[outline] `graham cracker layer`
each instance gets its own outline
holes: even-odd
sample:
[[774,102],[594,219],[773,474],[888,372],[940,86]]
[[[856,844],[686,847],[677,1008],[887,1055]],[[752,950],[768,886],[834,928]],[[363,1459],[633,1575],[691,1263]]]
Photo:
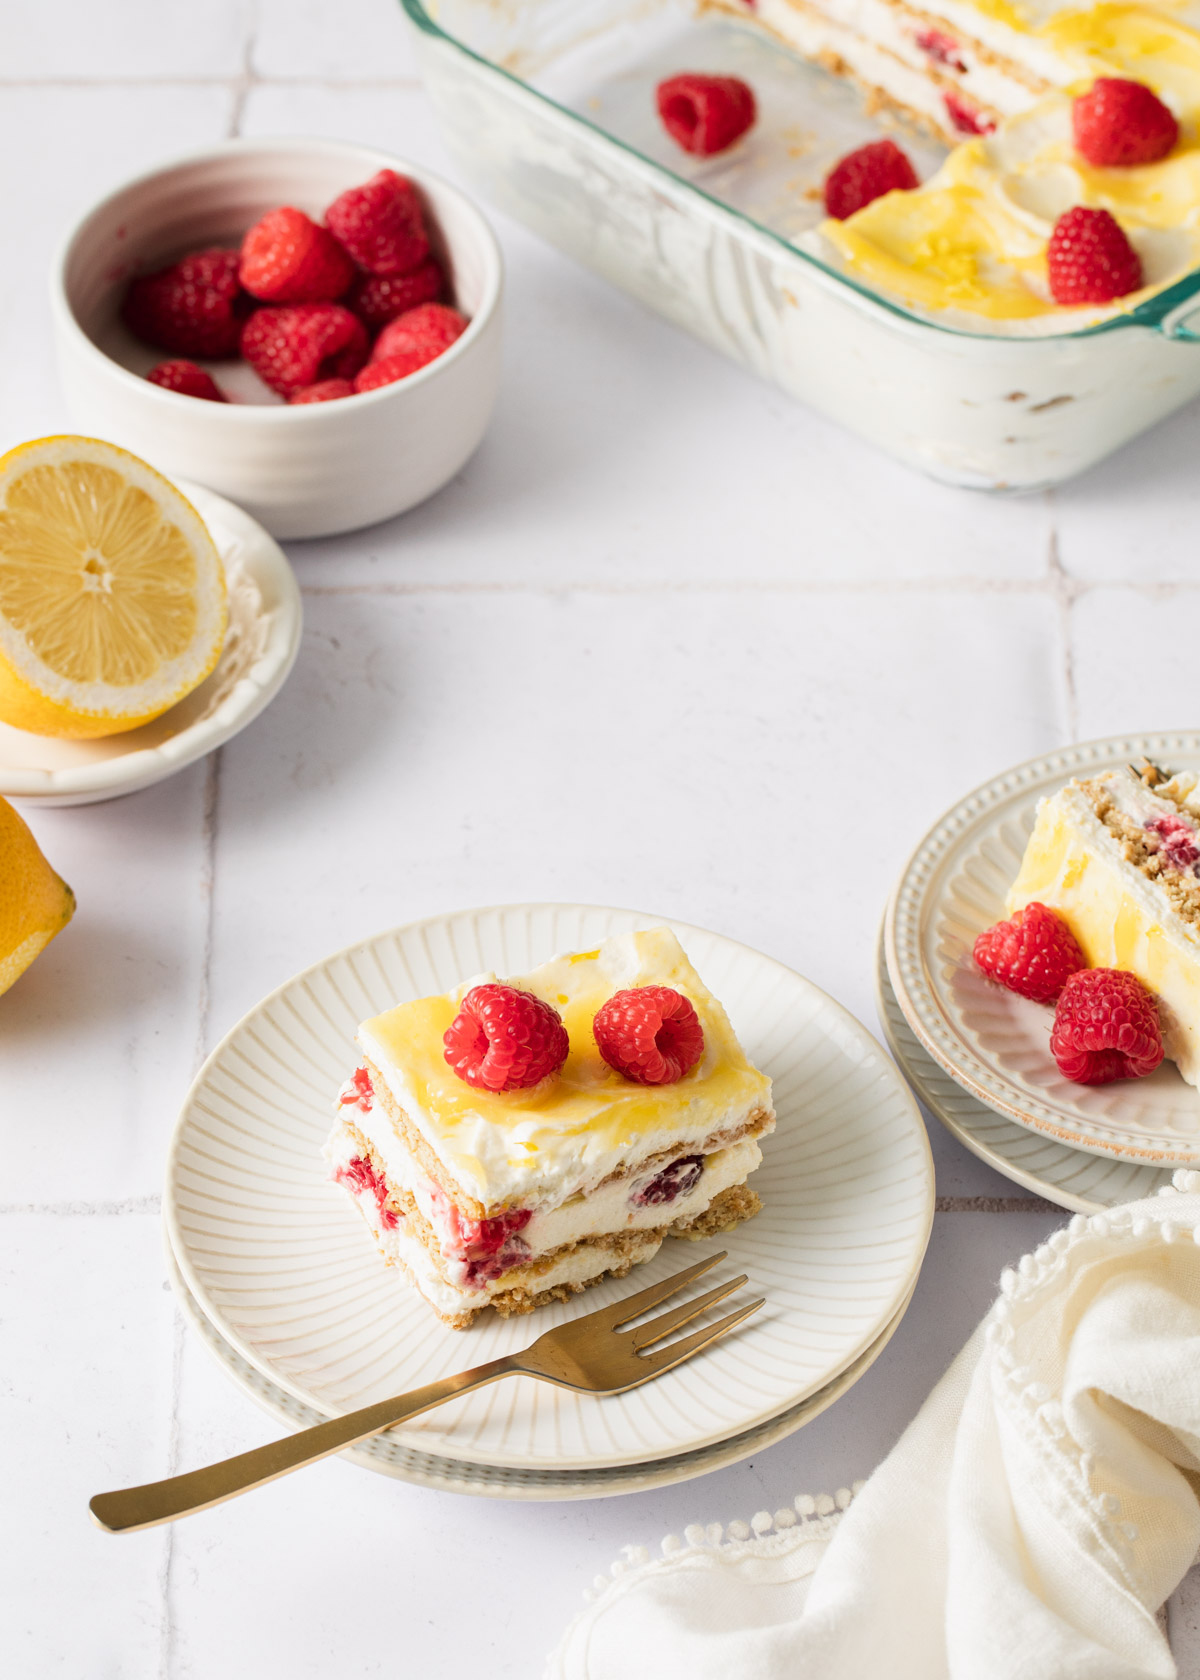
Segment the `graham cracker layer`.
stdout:
[[[1096,815],[1117,843],[1123,858],[1162,889],[1174,911],[1191,926],[1200,930],[1200,878],[1171,866],[1158,849],[1161,844],[1160,837],[1147,831],[1116,806],[1106,785],[1099,781],[1081,781],[1078,786],[1091,803]],[[1179,801],[1175,799],[1169,786],[1153,786],[1154,794],[1175,803],[1189,821],[1194,820],[1193,814]]]

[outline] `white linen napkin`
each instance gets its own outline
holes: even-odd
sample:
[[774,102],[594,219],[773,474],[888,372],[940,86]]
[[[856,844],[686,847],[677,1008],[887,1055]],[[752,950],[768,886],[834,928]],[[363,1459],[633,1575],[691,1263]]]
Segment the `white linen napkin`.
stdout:
[[630,1548],[549,1659],[545,1680],[627,1680],[635,1672],[664,1680],[938,1680],[1169,1680],[1176,1668],[1155,1614],[1196,1557],[1200,1530],[1200,1173],[1182,1171],[1159,1197],[1072,1222],[1001,1278],[1001,1294],[891,1453],[858,1492],[756,1516],[751,1524],[689,1528],[683,1541],[668,1536],[660,1559]]

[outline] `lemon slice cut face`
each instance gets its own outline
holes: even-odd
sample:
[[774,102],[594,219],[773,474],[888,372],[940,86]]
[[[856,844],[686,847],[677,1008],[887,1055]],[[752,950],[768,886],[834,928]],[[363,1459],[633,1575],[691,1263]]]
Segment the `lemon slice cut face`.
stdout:
[[0,720],[35,733],[77,739],[127,731],[161,714],[195,688],[216,665],[226,629],[225,583],[220,557],[205,525],[189,502],[170,482],[134,455],[101,440],[66,435],[26,443],[0,458]]

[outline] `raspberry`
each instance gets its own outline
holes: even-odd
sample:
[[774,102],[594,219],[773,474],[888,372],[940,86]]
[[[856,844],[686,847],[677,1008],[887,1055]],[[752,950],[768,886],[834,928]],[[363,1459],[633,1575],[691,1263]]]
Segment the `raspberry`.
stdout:
[[359,1066],[339,1091],[338,1101],[341,1106],[352,1105],[365,1112],[369,1111],[373,1104],[373,1091],[368,1070],[365,1066]]
[[420,353],[424,361],[431,360],[453,344],[469,324],[467,318],[454,308],[434,303],[428,303],[404,313],[384,328],[374,346],[371,357],[372,362],[377,363],[398,355]]
[[160,363],[146,375],[147,380],[162,388],[192,397],[211,401],[224,402],[228,400],[207,371],[203,370],[190,360],[173,360]]
[[1181,871],[1189,870],[1200,858],[1200,848],[1196,831],[1180,818],[1169,815],[1164,815],[1148,820],[1145,825],[1146,830],[1158,836],[1157,853],[1169,866]]
[[1069,978],[1058,1001],[1049,1045],[1060,1070],[1071,1081],[1083,1084],[1104,1084],[1118,1079],[1142,1077],[1152,1072],[1161,1062],[1164,1053],[1155,998],[1132,973],[1114,969],[1100,968],[1080,971]]
[[1049,1002],[1057,998],[1070,975],[1088,965],[1070,929],[1058,916],[1037,901],[1032,901],[1007,921],[1003,921],[982,933],[974,944],[974,959],[986,975],[1011,991],[1039,1002]]
[[380,1226],[385,1229],[393,1229],[398,1225],[400,1215],[387,1203],[388,1191],[386,1182],[378,1173],[368,1157],[357,1156],[335,1173],[335,1179],[356,1194],[370,1194],[375,1200]]
[[127,290],[121,312],[126,325],[142,341],[177,355],[219,359],[236,356],[246,304],[238,280],[239,252],[215,248],[194,253],[169,266],[134,279]]
[[959,95],[954,89],[943,93],[943,102],[952,124],[956,131],[963,134],[984,135],[992,133],[996,126],[995,121]]
[[833,219],[844,220],[877,198],[893,190],[907,191],[918,187],[918,178],[908,156],[889,138],[863,146],[845,156],[836,164],[825,181],[824,190],[825,210]]
[[691,1155],[676,1160],[631,1195],[630,1202],[638,1207],[671,1203],[680,1196],[688,1194],[696,1185],[703,1170],[703,1156]]
[[555,1008],[532,994],[500,983],[488,983],[471,988],[463,998],[458,1015],[444,1035],[445,1059],[457,1075],[471,1086],[497,1092],[531,1087],[559,1070],[566,1058],[569,1047],[568,1035]]
[[656,95],[658,113],[667,133],[689,154],[708,156],[726,150],[754,124],[757,113],[754,92],[739,78],[686,73],[665,80],[658,85]]
[[241,350],[245,359],[268,387],[288,397],[300,389],[331,378],[351,379],[367,358],[368,338],[362,323],[345,308],[330,302],[258,309],[250,318],[242,331]]
[[360,275],[343,301],[364,323],[370,331],[377,331],[403,313],[424,303],[436,300],[443,290],[445,283],[444,273],[435,258],[429,257],[409,273],[397,276]]
[[330,378],[302,388],[289,397],[289,404],[294,405],[318,403],[345,398],[355,394],[355,386],[350,380],[342,378]]
[[380,361],[373,361],[363,368],[354,381],[354,391],[359,394],[371,391],[406,378],[437,358],[435,353],[406,352],[387,357]]
[[1061,305],[1102,304],[1136,291],[1142,284],[1141,261],[1115,218],[1107,210],[1076,206],[1057,218],[1047,249],[1047,265],[1050,290],[1055,301]]
[[1098,77],[1088,92],[1072,101],[1072,120],[1075,148],[1094,167],[1131,167],[1155,162],[1166,156],[1178,142],[1178,123],[1169,108],[1144,83],[1120,78]]
[[915,34],[915,44],[933,60],[958,73],[965,73],[968,67],[961,54],[958,42],[952,37],[936,29],[931,29]]
[[245,235],[241,249],[239,276],[246,290],[262,301],[282,304],[332,301],[345,292],[354,277],[354,266],[328,229],[313,222],[305,213],[293,207],[282,207],[266,214]]
[[415,269],[429,253],[429,242],[420,199],[413,182],[389,169],[381,170],[365,184],[344,191],[327,209],[326,222],[333,235],[361,268],[376,276],[397,276]]
[[657,1085],[678,1082],[700,1059],[704,1050],[704,1031],[691,1001],[676,990],[661,986],[648,986],[616,992],[594,1016],[593,1031],[602,1059],[624,1076],[640,1084]]

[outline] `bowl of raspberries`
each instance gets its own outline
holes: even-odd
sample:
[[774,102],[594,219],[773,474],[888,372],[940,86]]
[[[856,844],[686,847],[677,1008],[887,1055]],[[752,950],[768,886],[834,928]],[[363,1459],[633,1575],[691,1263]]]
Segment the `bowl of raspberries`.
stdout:
[[52,295],[59,370],[74,424],[235,500],[279,538],[325,536],[387,519],[425,500],[454,476],[480,442],[494,406],[500,376],[502,264],[495,237],[471,201],[436,175],[368,148],[334,141],[283,138],[232,141],[164,166],[122,187],[93,209],[70,234],[54,269]]

